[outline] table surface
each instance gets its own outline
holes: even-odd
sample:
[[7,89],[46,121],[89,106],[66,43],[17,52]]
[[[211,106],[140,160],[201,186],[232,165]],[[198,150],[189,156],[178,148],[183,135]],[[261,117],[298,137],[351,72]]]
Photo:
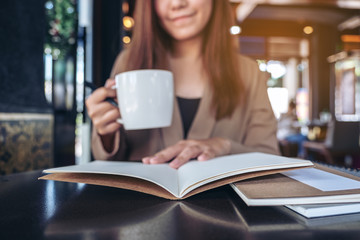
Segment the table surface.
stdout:
[[360,214],[348,215],[307,220],[297,215],[284,211],[285,207],[247,207],[228,185],[205,192],[181,201],[171,201],[145,194],[126,190],[100,186],[39,180],[36,179],[42,175],[41,171],[33,171],[0,177],[0,240],[15,239],[126,239],[237,239],[290,239],[294,240],[309,239],[336,239],[357,240],[360,236]]

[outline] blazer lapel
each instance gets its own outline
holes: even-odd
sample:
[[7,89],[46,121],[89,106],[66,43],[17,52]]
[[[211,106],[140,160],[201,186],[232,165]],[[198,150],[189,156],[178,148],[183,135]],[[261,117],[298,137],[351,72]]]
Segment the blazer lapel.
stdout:
[[161,131],[163,139],[164,147],[165,148],[175,144],[179,141],[183,139],[183,126],[177,101],[176,97],[174,97],[174,109],[172,119],[172,123],[170,127],[162,128]]
[[196,114],[193,122],[189,130],[188,135],[188,139],[206,139],[210,137],[216,122],[215,118],[215,114],[214,110],[212,106],[212,93],[209,88],[210,87],[206,87],[204,91],[204,94],[200,102],[199,108]]
[[[210,137],[216,122],[215,118],[215,114],[212,105],[212,94],[209,88],[206,87],[202,98],[200,102],[199,107],[188,133],[188,139],[206,139]],[[174,107],[172,125],[166,128],[162,128],[161,131],[164,143],[164,148],[168,147],[175,144],[184,138],[183,131],[183,126],[177,101],[176,96],[174,99]]]

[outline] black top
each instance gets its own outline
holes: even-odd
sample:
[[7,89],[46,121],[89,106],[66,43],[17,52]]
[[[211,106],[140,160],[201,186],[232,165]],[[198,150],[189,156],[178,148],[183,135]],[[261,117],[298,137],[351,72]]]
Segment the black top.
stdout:
[[201,98],[191,99],[179,97],[177,97],[178,103],[179,108],[182,120],[184,132],[184,137],[186,140],[188,132],[195,117]]

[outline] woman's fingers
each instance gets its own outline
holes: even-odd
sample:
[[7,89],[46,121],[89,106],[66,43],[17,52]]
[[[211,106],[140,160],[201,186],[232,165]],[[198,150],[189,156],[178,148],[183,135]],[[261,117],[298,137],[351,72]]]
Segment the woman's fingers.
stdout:
[[106,83],[105,81],[105,86],[106,88],[110,88],[115,85],[115,79],[109,79],[111,78],[107,79]]
[[143,158],[143,163],[150,164],[164,163],[170,161],[169,165],[174,168],[178,168],[187,162],[192,159],[196,159],[199,161],[205,161],[215,157],[228,154],[230,151],[230,141],[222,138],[210,138],[212,139],[200,140],[184,140],[174,145],[163,150],[151,157],[147,157]]
[[143,163],[150,164],[155,164],[164,163],[169,161],[178,155],[183,148],[182,141],[161,151],[155,154],[154,156],[146,157],[142,159]]
[[92,105],[87,108],[88,111],[87,112],[90,118],[94,120],[96,118],[100,116],[102,116],[108,111],[114,108],[108,103],[104,101],[101,102]]
[[100,135],[104,135],[112,133],[119,129],[121,125],[116,121],[120,117],[120,113],[118,108],[113,106],[108,102],[104,100],[107,98],[116,98],[116,91],[111,88],[114,84],[114,80],[110,79],[106,82],[105,87],[99,88],[92,93],[86,100],[86,104],[89,117],[91,118],[95,128]]
[[121,124],[120,124],[116,121],[120,116],[119,110],[116,108],[112,107],[112,108],[105,112],[101,115],[98,117],[94,118],[93,122],[94,126],[97,130],[100,135],[104,135],[115,132],[116,130],[120,128]]
[[97,89],[86,99],[86,105],[87,107],[91,107],[102,102],[107,98],[110,97],[114,98],[116,97],[116,93],[114,89],[102,87]]
[[190,160],[199,157],[197,156],[203,152],[203,149],[198,145],[191,145],[186,147],[176,156],[176,158],[170,162],[169,166],[176,169]]
[[205,151],[201,153],[197,158],[198,161],[206,161],[211,159],[217,156],[216,155],[213,151]]

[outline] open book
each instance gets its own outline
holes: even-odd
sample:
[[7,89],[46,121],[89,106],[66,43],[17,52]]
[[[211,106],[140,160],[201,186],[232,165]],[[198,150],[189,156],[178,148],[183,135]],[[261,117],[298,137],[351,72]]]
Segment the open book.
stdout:
[[177,170],[170,167],[166,164],[148,165],[137,162],[126,162],[96,161],[85,164],[49,169],[43,171],[50,174],[39,177],[41,179],[83,183],[108,186],[129,189],[146,193],[169,199],[182,199],[203,191],[241,180],[264,175],[276,173],[292,169],[313,166],[311,162],[306,160],[296,159],[261,153],[247,153],[218,157],[205,162],[191,161],[182,166]]

